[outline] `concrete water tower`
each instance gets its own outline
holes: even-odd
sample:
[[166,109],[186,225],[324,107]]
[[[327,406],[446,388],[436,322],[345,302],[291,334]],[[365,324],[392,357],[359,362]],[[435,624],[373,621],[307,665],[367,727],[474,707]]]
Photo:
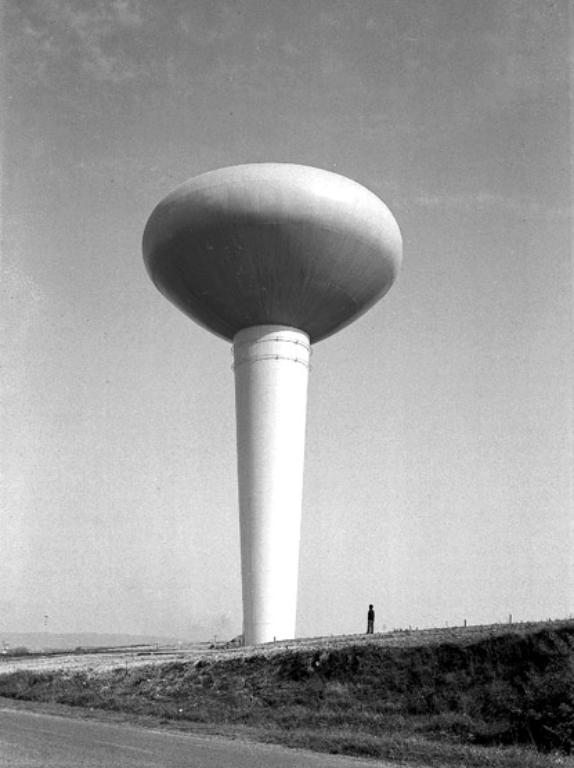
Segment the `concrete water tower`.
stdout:
[[159,203],[147,222],[143,239],[144,260],[150,276],[159,291],[191,318],[214,333],[233,342],[235,381],[244,635],[246,645],[295,637],[295,627],[308,374],[311,345],[329,336],[361,315],[389,290],[399,270],[402,251],[401,235],[395,219],[383,202],[366,188],[340,175],[306,166],[267,163],[234,166],[206,173],[187,181]]

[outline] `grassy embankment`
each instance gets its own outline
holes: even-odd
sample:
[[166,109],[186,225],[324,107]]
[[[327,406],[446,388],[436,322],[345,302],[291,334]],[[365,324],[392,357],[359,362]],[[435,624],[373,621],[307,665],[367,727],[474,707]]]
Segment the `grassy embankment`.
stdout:
[[154,716],[182,727],[206,728],[230,735],[241,735],[318,750],[438,765],[528,767],[571,764],[567,755],[574,750],[574,625],[524,634],[510,633],[471,643],[453,643],[405,648],[363,643],[319,651],[291,650],[267,656],[256,653],[219,660],[204,659],[96,673],[87,671],[15,672],[0,677],[1,696]]

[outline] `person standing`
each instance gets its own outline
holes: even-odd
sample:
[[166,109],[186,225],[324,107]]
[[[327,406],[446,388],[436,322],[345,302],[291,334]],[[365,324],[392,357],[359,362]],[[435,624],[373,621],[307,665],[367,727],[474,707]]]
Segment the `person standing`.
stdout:
[[370,604],[368,609],[367,620],[367,634],[374,634],[374,628],[375,614],[374,609],[372,604]]

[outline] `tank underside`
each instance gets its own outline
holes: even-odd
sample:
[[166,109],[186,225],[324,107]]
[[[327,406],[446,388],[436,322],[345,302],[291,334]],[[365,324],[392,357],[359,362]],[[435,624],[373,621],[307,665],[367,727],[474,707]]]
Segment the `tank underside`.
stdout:
[[314,343],[335,332],[364,312],[388,291],[398,272],[401,256],[401,235],[394,219],[387,207],[372,192],[342,176],[316,169],[285,164],[242,165],[207,173],[184,184],[161,202],[152,214],[144,234],[144,256],[147,268],[158,289],[187,315],[220,336],[231,340],[243,328],[261,325],[284,325],[302,329]]

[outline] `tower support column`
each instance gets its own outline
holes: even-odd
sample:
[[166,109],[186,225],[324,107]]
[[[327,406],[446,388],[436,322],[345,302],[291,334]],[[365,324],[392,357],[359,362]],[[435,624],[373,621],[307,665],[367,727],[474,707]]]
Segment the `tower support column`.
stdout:
[[310,351],[309,336],[298,329],[277,325],[264,325],[242,329],[233,339],[236,405],[238,478],[240,521],[244,631],[245,643],[249,645],[295,637],[295,628],[303,480],[307,391]]

